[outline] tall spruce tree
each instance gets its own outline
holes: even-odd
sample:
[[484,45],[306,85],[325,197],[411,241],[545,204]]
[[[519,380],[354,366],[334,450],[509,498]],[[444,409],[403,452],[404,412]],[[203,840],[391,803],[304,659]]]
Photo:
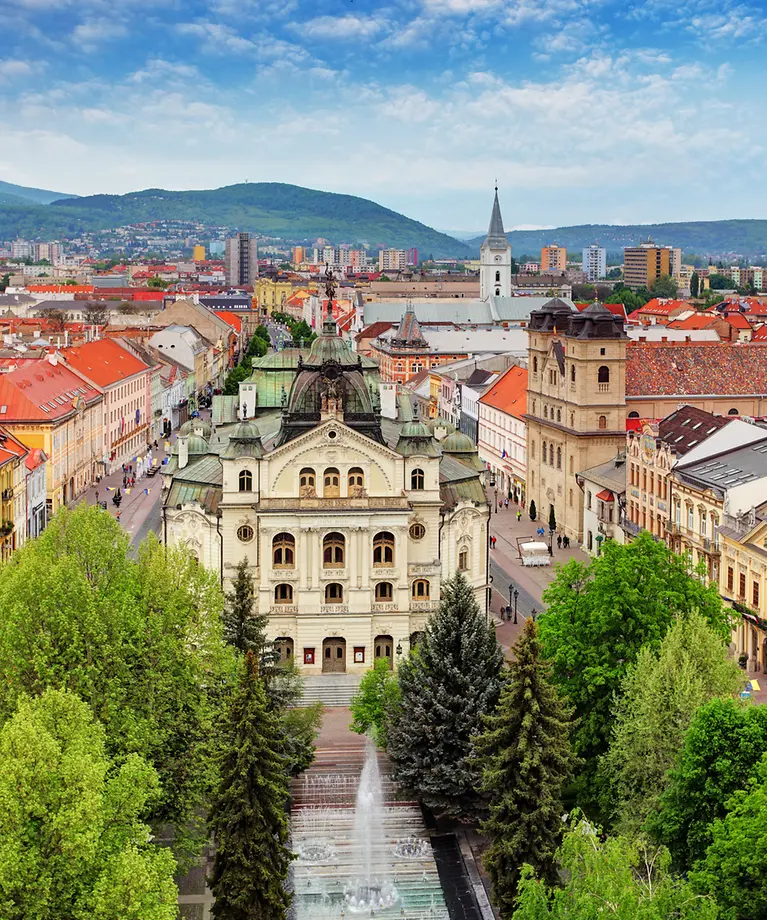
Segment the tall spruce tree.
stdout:
[[219,788],[214,796],[209,817],[210,828],[215,835],[216,850],[210,883],[215,899],[211,914],[220,920],[284,920],[290,900],[285,884],[292,855],[286,846],[289,835],[285,806],[289,795],[289,783],[285,757],[279,753],[281,742],[278,718],[270,709],[259,673],[257,658],[252,651],[247,651],[238,690],[231,702],[224,726]]
[[458,816],[477,814],[481,807],[480,766],[470,759],[474,738],[481,727],[482,717],[494,709],[501,691],[503,656],[492,625],[487,623],[476,602],[473,589],[459,571],[442,586],[442,598],[439,609],[427,622],[424,635],[415,652],[400,665],[398,675],[401,697],[390,718],[387,749],[393,764],[395,779],[402,787],[437,812]]
[[485,719],[486,730],[475,741],[476,756],[483,767],[482,788],[489,797],[489,817],[482,823],[482,830],[492,841],[484,855],[484,862],[493,883],[493,898],[503,920],[510,920],[514,911],[518,883],[523,863],[532,866],[536,874],[552,884],[556,881],[556,852],[564,832],[562,789],[572,770],[574,758],[569,739],[572,711],[560,698],[549,678],[549,666],[541,656],[536,622],[529,618],[513,651],[513,660],[508,669],[508,679],[494,713]]
[[231,591],[226,593],[226,603],[223,615],[224,637],[228,643],[244,654],[250,650],[254,651],[259,657],[263,655],[266,643],[265,636],[267,615],[255,613],[255,591],[247,560],[243,559],[236,567],[236,573],[232,581]]

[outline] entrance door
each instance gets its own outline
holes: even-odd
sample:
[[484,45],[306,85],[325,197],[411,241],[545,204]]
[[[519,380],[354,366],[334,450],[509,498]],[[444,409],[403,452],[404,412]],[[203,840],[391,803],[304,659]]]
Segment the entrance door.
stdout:
[[282,638],[282,637],[275,640],[274,647],[279,659],[279,663],[282,664],[290,663],[292,661],[294,653],[294,641],[290,638]]
[[322,669],[323,673],[344,673],[346,670],[346,643],[344,639],[334,638],[324,639],[323,646],[323,654]]
[[375,638],[374,645],[374,659],[387,658],[389,669],[393,669],[393,640],[391,636],[385,635],[380,635]]

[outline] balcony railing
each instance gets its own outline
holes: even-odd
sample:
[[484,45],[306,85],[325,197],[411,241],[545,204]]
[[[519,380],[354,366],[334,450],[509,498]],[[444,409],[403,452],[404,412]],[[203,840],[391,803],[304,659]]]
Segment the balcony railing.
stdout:
[[598,392],[600,392],[605,393],[609,391],[609,387],[610,387],[609,383],[598,383]]
[[411,611],[431,611],[439,609],[439,601],[423,600],[411,600],[410,605]]
[[339,614],[348,613],[348,604],[323,604],[320,608],[320,614]]
[[13,488],[8,488],[3,490],[2,489],[1,497],[2,502],[8,502],[12,501],[14,493]]
[[621,521],[622,528],[627,532],[635,536],[638,535],[641,529],[640,525],[626,518]]
[[299,611],[298,605],[290,604],[273,604],[270,608],[270,613],[275,614],[297,614]]

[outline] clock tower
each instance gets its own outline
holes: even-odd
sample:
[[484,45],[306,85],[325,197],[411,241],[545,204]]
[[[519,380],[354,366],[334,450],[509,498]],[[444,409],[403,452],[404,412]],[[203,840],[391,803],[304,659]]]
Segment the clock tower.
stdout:
[[488,233],[480,248],[480,299],[486,301],[492,296],[511,297],[511,246],[505,234],[498,197],[498,189],[496,185],[493,206]]

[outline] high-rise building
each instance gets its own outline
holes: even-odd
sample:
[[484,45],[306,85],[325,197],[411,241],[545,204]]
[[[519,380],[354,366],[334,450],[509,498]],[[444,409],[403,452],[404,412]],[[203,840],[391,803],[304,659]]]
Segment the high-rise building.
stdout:
[[562,247],[555,244],[551,244],[542,248],[541,253],[541,273],[552,272],[563,272],[566,270],[567,258],[567,251],[566,247]]
[[12,259],[22,259],[29,258],[32,254],[32,245],[29,241],[22,239],[17,239],[12,241],[11,246],[11,255]]
[[205,261],[206,257],[205,248],[204,246],[198,244],[193,247],[192,259],[196,262],[201,261]]
[[589,281],[593,282],[606,278],[606,249],[600,248],[597,244],[594,244],[582,250],[582,269]]
[[225,255],[225,272],[227,285],[232,286],[250,285],[254,284],[258,274],[257,240],[248,233],[243,232],[232,238],[226,240]]
[[496,186],[488,233],[480,248],[480,299],[486,301],[491,296],[502,296],[507,297],[511,295],[511,246],[505,233],[498,197],[498,190]]
[[384,249],[379,251],[379,271],[397,271],[407,269],[407,251],[395,249]]
[[293,265],[297,266],[301,264],[305,261],[305,251],[303,246],[297,246],[292,249],[292,253],[291,260]]
[[419,263],[419,253],[417,247],[413,247],[407,250],[407,260],[409,265],[417,266]]
[[637,288],[645,287],[649,289],[653,282],[662,275],[670,276],[672,272],[672,247],[660,246],[649,240],[634,247],[628,247],[624,249],[624,279],[627,286]]

